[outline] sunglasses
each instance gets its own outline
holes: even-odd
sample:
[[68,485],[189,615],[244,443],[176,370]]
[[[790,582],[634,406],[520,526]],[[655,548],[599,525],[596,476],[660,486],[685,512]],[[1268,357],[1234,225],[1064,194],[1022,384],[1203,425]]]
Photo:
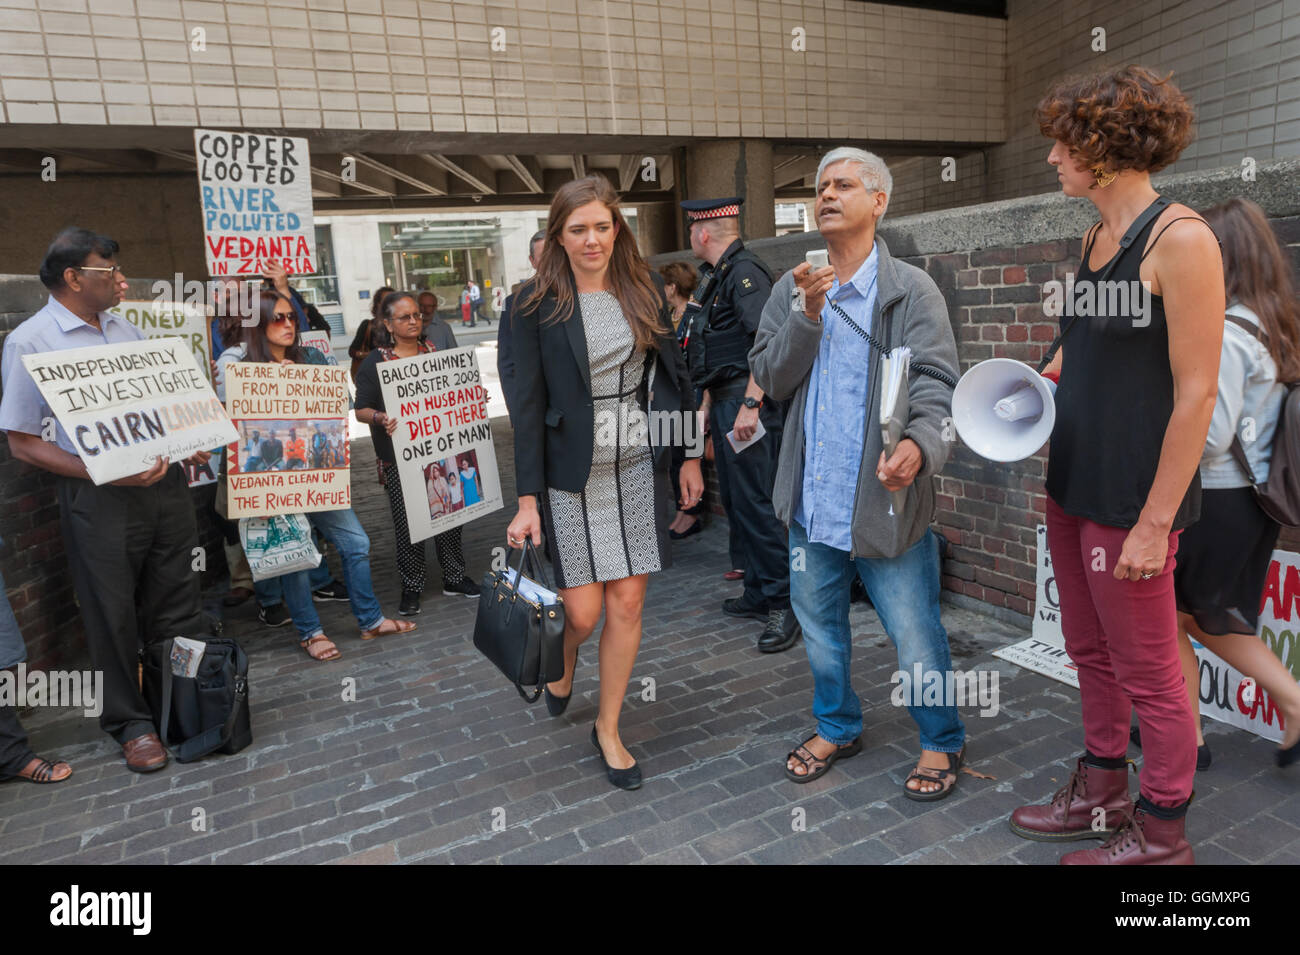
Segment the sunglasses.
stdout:
[[293,323],[296,322],[296,316],[293,312],[287,313],[275,312],[271,321],[270,324],[275,324],[285,322]]

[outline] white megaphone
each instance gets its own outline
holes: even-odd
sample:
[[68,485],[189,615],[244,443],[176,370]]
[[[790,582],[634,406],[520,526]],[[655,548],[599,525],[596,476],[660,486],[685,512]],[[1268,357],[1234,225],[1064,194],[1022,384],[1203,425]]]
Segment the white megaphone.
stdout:
[[982,457],[995,462],[1014,462],[1028,457],[1041,448],[1051,435],[1055,419],[1054,384],[1024,363],[1008,358],[995,358],[978,363],[964,374],[953,392],[952,409],[956,430],[966,445]]

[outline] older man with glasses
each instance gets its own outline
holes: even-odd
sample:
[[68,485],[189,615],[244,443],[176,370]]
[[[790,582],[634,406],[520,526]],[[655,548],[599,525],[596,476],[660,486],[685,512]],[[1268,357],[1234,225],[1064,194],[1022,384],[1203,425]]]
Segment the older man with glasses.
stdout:
[[[953,699],[935,699],[912,682],[919,668],[925,686],[949,686],[950,649],[939,611],[940,573],[938,541],[929,527],[935,508],[932,478],[944,466],[949,450],[946,425],[958,366],[956,346],[943,296],[926,272],[894,259],[876,231],[892,193],[892,177],[882,159],[861,149],[839,148],[825,155],[817,173],[816,222],[829,254],[829,265],[814,270],[805,262],[778,280],[766,305],[749,360],[755,381],[770,395],[790,402],[772,498],[778,517],[789,527],[791,603],[802,627],[813,676],[817,732],[788,754],[784,772],[793,782],[807,783],[862,750],[862,709],[849,677],[853,636],[849,626],[850,580],[860,577],[896,650],[909,710],[920,731],[921,758],[903,786],[906,798],[928,802],[946,797],[956,784],[963,758],[965,733]],[[880,424],[882,348],[910,347],[909,415],[895,452],[886,461]],[[898,514],[891,505],[891,493],[904,489],[906,498]]]
[[[139,646],[175,636],[200,637],[206,628],[201,608],[200,578],[191,565],[199,543],[195,513],[183,468],[162,458],[144,472],[100,486],[94,484],[67,434],[57,423],[21,360],[22,355],[136,341],[145,337],[130,322],[107,311],[122,301],[127,285],[113,239],[79,228],[68,228],[53,239],[42,264],[39,278],[51,292],[47,305],[16,328],[5,340],[0,370],[5,388],[0,403],[0,429],[7,432],[11,451],[16,458],[57,475],[62,530],[93,666],[104,674],[104,700],[100,726],[121,745],[128,768],[139,773],[161,769],[168,760],[136,678]],[[210,455],[201,451],[189,460],[205,463]]]

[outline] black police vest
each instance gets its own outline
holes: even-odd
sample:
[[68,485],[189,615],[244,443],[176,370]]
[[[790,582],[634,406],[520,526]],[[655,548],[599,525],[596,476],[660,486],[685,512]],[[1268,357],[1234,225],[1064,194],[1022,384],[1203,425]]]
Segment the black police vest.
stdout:
[[746,330],[738,314],[733,313],[723,326],[718,326],[713,320],[716,303],[720,297],[730,292],[736,279],[730,270],[739,262],[748,261],[757,265],[771,281],[771,273],[761,259],[743,247],[735,254],[717,264],[713,292],[696,315],[687,317],[693,320],[687,343],[687,359],[693,382],[697,387],[710,388],[749,374],[748,354],[753,345],[753,335]]

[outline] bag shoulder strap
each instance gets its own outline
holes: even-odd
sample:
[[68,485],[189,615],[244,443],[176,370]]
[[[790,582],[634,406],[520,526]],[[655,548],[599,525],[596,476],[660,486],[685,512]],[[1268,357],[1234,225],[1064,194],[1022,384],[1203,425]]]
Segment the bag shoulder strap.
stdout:
[[173,677],[170,660],[174,642],[173,638],[168,638],[163,643],[162,648],[163,652],[161,664],[162,676],[162,711],[159,728],[162,745],[165,749],[169,749],[169,728],[172,705]]
[[1267,348],[1269,345],[1269,336],[1264,330],[1254,323],[1249,320],[1229,312],[1225,314],[1225,321],[1237,326],[1245,331]]

